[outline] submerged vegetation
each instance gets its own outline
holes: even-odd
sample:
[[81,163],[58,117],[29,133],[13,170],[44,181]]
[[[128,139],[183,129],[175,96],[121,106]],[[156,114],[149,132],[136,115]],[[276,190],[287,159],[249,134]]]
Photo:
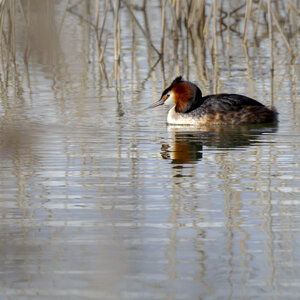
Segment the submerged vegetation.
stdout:
[[[28,84],[32,81],[29,74],[30,64],[34,62],[55,66],[64,64],[68,55],[72,55],[73,41],[64,41],[64,30],[72,30],[69,19],[75,17],[82,27],[82,51],[94,52],[92,62],[88,54],[86,64],[91,63],[97,68],[99,82],[104,82],[108,86],[121,86],[122,73],[129,71],[131,78],[139,76],[135,73],[139,67],[139,52],[147,50],[149,69],[147,76],[138,80],[142,86],[150,77],[156,77],[155,71],[159,69],[162,74],[163,85],[177,74],[182,74],[189,80],[191,62],[194,62],[195,69],[193,73],[204,86],[213,81],[214,91],[218,90],[218,75],[221,64],[226,64],[235,54],[234,44],[243,46],[245,61],[249,62],[249,46],[257,50],[256,55],[268,56],[268,61],[264,61],[272,73],[276,68],[277,54],[284,52],[289,63],[294,63],[299,51],[297,38],[299,31],[300,1],[266,0],[233,1],[177,0],[138,1],[124,0],[55,1],[23,0],[1,0],[0,42],[1,70],[0,84],[2,88],[7,87],[9,78],[17,76],[19,65],[23,62]],[[161,15],[154,15],[150,10],[154,7],[158,8]],[[124,53],[125,50],[132,55],[130,61]],[[262,48],[268,52],[260,54]],[[144,40],[145,44],[141,45],[140,40]],[[127,35],[130,27],[131,36]],[[86,45],[92,45],[88,50]],[[126,25],[127,31],[123,30]]]

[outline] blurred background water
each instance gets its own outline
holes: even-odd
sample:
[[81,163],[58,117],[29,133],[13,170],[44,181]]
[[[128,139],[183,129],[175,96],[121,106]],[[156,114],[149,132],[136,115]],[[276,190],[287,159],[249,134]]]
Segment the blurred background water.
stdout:
[[[1,2],[0,139],[0,291],[1,299],[185,299],[296,298],[300,290],[300,130],[299,8],[300,1],[151,1],[108,0],[70,1],[11,0]],[[276,125],[245,126],[175,127],[166,125],[167,108],[144,109],[158,99],[163,89],[179,74],[199,85],[205,94],[220,92],[245,94],[278,109],[280,122]]]

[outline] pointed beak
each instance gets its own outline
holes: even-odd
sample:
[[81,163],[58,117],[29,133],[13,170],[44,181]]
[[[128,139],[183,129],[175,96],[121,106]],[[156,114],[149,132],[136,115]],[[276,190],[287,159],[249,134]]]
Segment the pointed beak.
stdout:
[[155,108],[156,107],[164,104],[167,98],[165,97],[162,98],[145,109]]

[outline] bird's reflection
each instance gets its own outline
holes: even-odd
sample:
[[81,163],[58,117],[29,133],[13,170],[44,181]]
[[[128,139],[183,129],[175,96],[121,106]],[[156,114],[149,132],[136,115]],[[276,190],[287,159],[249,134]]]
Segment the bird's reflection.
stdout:
[[174,135],[174,139],[172,138],[171,145],[166,144],[162,144],[161,149],[161,154],[163,158],[167,159],[171,159],[173,164],[183,164],[192,162],[200,160],[202,157],[202,150],[203,146],[201,140],[196,132],[186,132],[176,131]]
[[168,126],[168,130],[170,134],[170,143],[163,143],[161,147],[161,156],[165,159],[170,159],[172,164],[183,164],[194,163],[202,159],[203,153],[203,147],[205,146],[213,148],[226,150],[228,151],[249,146],[259,142],[261,135],[268,133],[273,133],[277,131],[276,125],[272,124],[268,125],[264,124],[265,125],[221,126],[203,126],[200,128],[194,128],[186,126]]

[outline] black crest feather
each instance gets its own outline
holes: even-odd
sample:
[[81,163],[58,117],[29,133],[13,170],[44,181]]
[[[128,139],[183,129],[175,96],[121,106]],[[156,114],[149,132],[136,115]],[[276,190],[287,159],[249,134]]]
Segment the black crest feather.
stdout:
[[179,76],[175,78],[169,87],[164,90],[161,97],[162,97],[166,94],[171,90],[172,90],[173,87],[180,82],[183,81],[182,78],[182,76]]
[[172,83],[171,86],[173,86],[182,81],[182,76],[179,76],[175,78]]

